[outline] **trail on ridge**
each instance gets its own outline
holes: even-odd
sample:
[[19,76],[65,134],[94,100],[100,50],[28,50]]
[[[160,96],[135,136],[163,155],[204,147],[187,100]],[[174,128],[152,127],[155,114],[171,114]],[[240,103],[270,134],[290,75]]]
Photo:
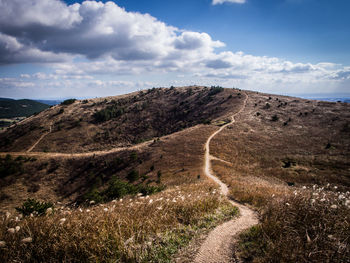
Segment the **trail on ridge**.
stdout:
[[[234,201],[229,200],[230,203],[238,208],[240,213],[239,217],[220,225],[210,232],[208,236],[200,248],[198,253],[195,258],[194,263],[221,263],[234,262],[233,257],[233,248],[237,240],[235,240],[235,236],[242,231],[258,223],[258,217],[256,213],[249,208]],[[220,186],[220,190],[223,195],[227,197],[229,191],[227,185],[223,183],[220,179],[213,174],[211,167],[211,160],[216,158],[210,155],[210,141],[227,126],[233,124],[235,121],[234,117],[238,114],[242,112],[245,107],[248,97],[245,93],[246,98],[241,109],[231,117],[231,121],[212,134],[208,139],[205,146],[205,153],[204,172],[206,176],[213,180]]]

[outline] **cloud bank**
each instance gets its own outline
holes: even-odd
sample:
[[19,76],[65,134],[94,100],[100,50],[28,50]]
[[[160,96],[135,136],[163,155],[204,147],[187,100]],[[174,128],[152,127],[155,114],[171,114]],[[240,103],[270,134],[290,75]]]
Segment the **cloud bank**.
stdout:
[[[198,84],[217,84],[229,86],[238,85],[243,88],[258,89],[273,92],[275,88],[298,86],[295,90],[307,89],[311,91],[314,87],[325,88],[329,92],[340,87],[344,90],[350,79],[350,68],[328,63],[313,64],[309,63],[296,63],[273,57],[255,56],[243,53],[224,50],[225,44],[206,33],[183,30],[166,24],[150,15],[127,11],[113,2],[86,1],[79,4],[67,5],[57,0],[0,0],[0,65],[24,63],[38,63],[50,67],[50,73],[25,74],[26,77],[15,80],[6,78],[0,80],[0,88],[8,93],[12,89],[37,86],[75,88],[79,79],[81,88],[96,85],[98,91],[106,87],[101,81],[112,85],[114,81],[136,79],[135,86],[144,83],[146,88],[150,85],[164,85],[175,83],[187,85],[194,81]],[[213,5],[227,2],[244,3],[244,0],[214,0]],[[149,82],[149,75],[154,75],[160,80]]]

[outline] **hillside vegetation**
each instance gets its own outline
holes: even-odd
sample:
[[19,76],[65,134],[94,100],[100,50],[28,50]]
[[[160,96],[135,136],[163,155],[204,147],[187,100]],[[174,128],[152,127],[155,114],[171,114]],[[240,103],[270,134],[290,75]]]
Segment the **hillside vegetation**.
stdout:
[[49,106],[49,105],[32,100],[25,99],[17,100],[0,98],[0,118],[5,118],[24,117],[28,117],[32,115],[40,112],[50,107]]

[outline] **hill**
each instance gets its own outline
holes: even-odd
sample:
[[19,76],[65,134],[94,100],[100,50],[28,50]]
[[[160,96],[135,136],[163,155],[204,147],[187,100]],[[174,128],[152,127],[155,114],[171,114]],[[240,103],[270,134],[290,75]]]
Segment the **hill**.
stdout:
[[48,106],[50,105],[45,104],[32,100],[25,99],[17,100],[4,98],[0,98],[0,118],[5,118],[24,117],[28,117],[36,113],[38,113],[50,107]]
[[[223,128],[210,142],[211,171],[226,184],[231,198],[254,207],[261,214],[261,224],[243,237],[239,254],[249,262],[251,257],[262,258],[261,262],[271,262],[271,258],[285,258],[284,262],[291,258],[298,262],[307,258],[306,262],[318,262],[322,259],[336,258],[341,262],[349,256],[348,228],[344,221],[350,219],[350,202],[346,203],[349,198],[350,184],[350,105],[346,103],[318,101],[217,87],[186,87],[167,89],[163,88],[133,93],[121,96],[87,100],[70,100],[46,110],[1,133],[0,211],[12,211],[29,197],[53,202],[59,210],[57,214],[42,221],[33,219],[31,230],[38,234],[34,248],[43,261],[50,261],[42,251],[52,251],[56,258],[62,256],[62,251],[70,251],[70,257],[79,253],[81,259],[115,256],[108,245],[113,235],[119,245],[116,253],[125,261],[160,261],[170,257],[192,237],[202,233],[201,227],[207,229],[223,220],[213,211],[231,211],[231,216],[235,215],[219,195],[217,186],[207,179],[203,168],[207,141],[219,128]],[[122,233],[109,229],[113,234],[106,236],[105,220],[126,229],[133,229]],[[60,232],[43,235],[41,229],[50,227],[55,223]],[[95,242],[85,243],[86,235],[92,235],[106,246],[97,247]],[[192,262],[194,253],[183,251],[177,256]],[[71,223],[66,225],[55,222],[63,217]],[[312,241],[305,247],[306,233]],[[73,231],[77,226],[82,227],[82,232]],[[118,217],[108,211],[118,210]],[[330,234],[337,242],[328,241]],[[332,245],[342,243],[342,249]],[[279,231],[287,238],[282,241]],[[92,210],[90,215],[85,213],[85,209]],[[65,240],[69,236],[79,237],[74,239]],[[29,252],[23,247],[23,256]],[[57,234],[63,239],[57,241]]]
[[106,150],[118,147],[128,146],[176,132],[201,123],[209,123],[219,117],[223,117],[235,108],[234,105],[242,99],[238,91],[227,90],[217,87],[208,88],[198,87],[191,88],[163,89],[153,89],[130,94],[123,96],[77,101],[72,100],[71,104],[60,104],[34,117],[29,121],[24,122],[10,129],[5,133],[1,135],[0,151],[23,151],[27,149],[44,134],[51,130],[35,147],[32,151],[61,152],[84,152],[100,150]]

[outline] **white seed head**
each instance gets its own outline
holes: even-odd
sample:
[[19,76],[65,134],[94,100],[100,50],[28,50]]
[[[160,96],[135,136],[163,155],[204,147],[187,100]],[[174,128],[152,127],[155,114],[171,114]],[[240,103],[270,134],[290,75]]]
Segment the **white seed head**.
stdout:
[[12,234],[15,233],[15,229],[14,228],[10,228],[6,231]]
[[6,246],[6,242],[4,241],[0,241],[0,248],[2,248]]
[[23,243],[31,243],[33,241],[31,237],[28,237],[21,240]]

